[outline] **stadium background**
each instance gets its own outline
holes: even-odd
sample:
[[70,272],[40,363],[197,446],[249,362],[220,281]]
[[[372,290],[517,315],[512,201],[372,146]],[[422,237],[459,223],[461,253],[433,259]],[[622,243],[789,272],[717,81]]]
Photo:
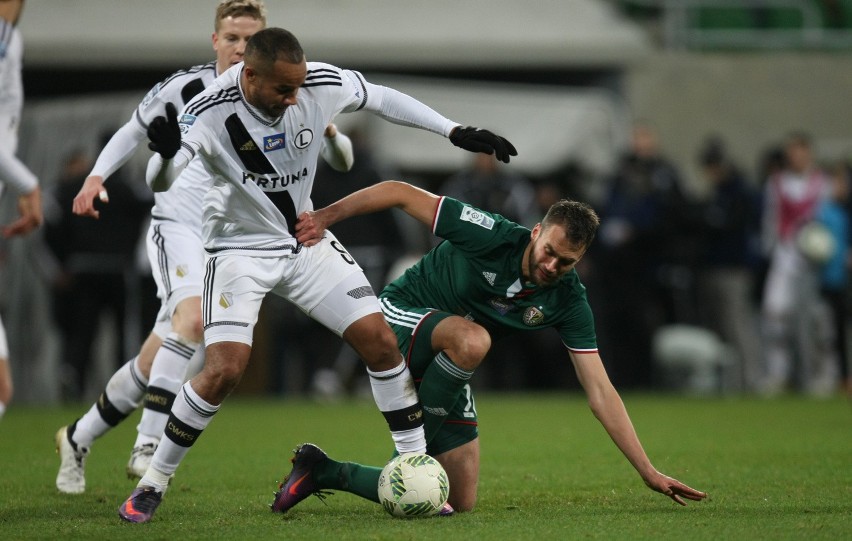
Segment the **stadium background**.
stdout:
[[[849,1],[630,1],[574,0],[526,2],[489,1],[406,3],[379,0],[268,2],[269,25],[287,27],[299,37],[310,58],[360,70],[373,82],[384,83],[415,96],[456,121],[488,127],[507,136],[520,151],[510,166],[533,179],[575,164],[593,199],[628,142],[630,122],[638,118],[651,119],[659,130],[662,148],[692,183],[697,177],[694,154],[708,133],[718,133],[726,139],[734,159],[755,174],[759,154],[794,128],[812,133],[820,162],[849,157],[852,147],[847,108],[850,60],[852,8]],[[64,155],[87,143],[95,153],[101,132],[121,126],[147,89],[174,70],[213,59],[210,40],[215,0],[120,2],[105,0],[43,0],[28,2],[20,26],[25,44],[24,75],[26,98],[19,153],[48,190],[55,181]],[[38,276],[34,239],[6,243],[2,301],[16,383],[16,402],[58,400],[57,377],[61,355],[49,318],[48,295]],[[427,185],[461,167],[467,158],[430,134],[412,132],[365,115],[340,116],[341,129],[365,128],[378,158],[407,179]],[[240,389],[246,393],[264,389],[262,361],[254,363]],[[91,390],[100,390],[112,370],[111,359],[105,361]],[[751,8],[767,8],[757,24]],[[135,168],[142,172],[145,155],[139,154]],[[8,196],[3,203],[5,217],[12,212]]]

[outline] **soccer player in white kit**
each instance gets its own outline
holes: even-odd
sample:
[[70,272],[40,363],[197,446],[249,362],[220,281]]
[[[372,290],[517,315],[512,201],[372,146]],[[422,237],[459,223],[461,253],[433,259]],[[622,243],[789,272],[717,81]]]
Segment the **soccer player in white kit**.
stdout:
[[[10,184],[19,194],[18,204],[19,218],[13,222],[2,227],[2,235],[7,238],[28,233],[39,226],[43,221],[41,201],[41,192],[36,176],[15,156],[18,140],[17,132],[24,98],[21,74],[23,48],[22,37],[16,26],[23,8],[23,0],[0,0],[0,195],[6,184]],[[8,358],[9,354],[4,327],[0,319],[0,419],[14,394]]]
[[315,246],[302,247],[293,235],[298,213],[312,209],[310,195],[320,148],[317,137],[338,113],[366,110],[403,125],[421,128],[443,135],[462,148],[496,154],[504,162],[517,153],[508,141],[486,130],[460,126],[408,96],[391,89],[368,83],[359,73],[316,62],[307,63],[298,40],[287,30],[271,28],[256,33],[247,45],[244,63],[233,67],[184,107],[179,122],[175,107],[168,108],[167,118],[156,118],[149,127],[150,147],[163,157],[149,162],[148,182],[155,191],[166,190],[183,168],[197,155],[212,178],[212,186],[204,185],[203,239],[207,255],[202,308],[207,361],[202,371],[183,386],[174,402],[165,431],[147,472],[119,510],[119,517],[130,522],[150,521],[176,468],[242,376],[250,356],[253,330],[262,300],[269,291],[282,296],[346,340],[366,363],[376,403],[388,422],[398,452],[426,451],[422,412],[412,378],[397,347],[395,336],[383,317],[376,296],[361,269],[330,232]]
[[[201,202],[203,191],[197,188],[210,177],[197,160],[188,166],[170,191],[156,194],[150,226],[146,235],[148,255],[162,305],[155,325],[136,358],[129,361],[113,375],[97,402],[81,417],[56,432],[56,445],[61,461],[56,481],[57,490],[66,493],[82,493],[85,489],[85,463],[93,442],[126,418],[142,401],[144,409],[127,469],[128,476],[140,478],[146,470],[163,431],[172,402],[184,379],[192,356],[203,358],[201,318],[201,301],[204,255],[201,233]],[[266,26],[266,9],[260,0],[222,0],[217,7],[212,38],[217,60],[176,72],[152,88],[137,107],[129,121],[116,132],[102,151],[74,202],[74,214],[98,218],[93,201],[109,202],[104,181],[128,160],[147,139],[146,130],[151,120],[164,113],[166,103],[183,104],[200,92],[229,67],[241,61],[248,38]],[[346,170],[352,165],[351,142],[343,135],[336,136],[336,127],[328,126],[323,153],[334,167]]]

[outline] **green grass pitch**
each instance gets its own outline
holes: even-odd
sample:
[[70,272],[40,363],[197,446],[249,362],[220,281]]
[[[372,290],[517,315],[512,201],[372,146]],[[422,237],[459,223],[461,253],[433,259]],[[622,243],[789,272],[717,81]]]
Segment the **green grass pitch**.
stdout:
[[534,395],[482,394],[478,400],[482,460],[478,507],[474,512],[446,518],[405,520],[389,517],[379,506],[345,493],[336,493],[323,503],[312,497],[282,517],[267,510],[278,480],[289,470],[290,449],[302,441],[316,442],[334,457],[380,465],[390,456],[390,439],[381,416],[369,400],[324,404],[307,401],[230,398],[187,457],[151,524],[125,524],[117,516],[117,508],[135,485],[123,474],[139,413],[96,442],[89,460],[85,495],[60,495],[53,486],[58,465],[52,442],[54,431],[83,412],[84,406],[53,408],[12,405],[0,423],[0,539],[373,539],[377,540],[534,539],[686,539],[692,540],[765,539],[849,539],[852,534],[852,408],[846,399],[814,400],[792,396],[776,399],[704,399],[659,395],[626,395],[624,399],[649,456],[658,469],[710,494],[709,499],[683,508],[646,488],[589,411],[582,396],[573,393]]

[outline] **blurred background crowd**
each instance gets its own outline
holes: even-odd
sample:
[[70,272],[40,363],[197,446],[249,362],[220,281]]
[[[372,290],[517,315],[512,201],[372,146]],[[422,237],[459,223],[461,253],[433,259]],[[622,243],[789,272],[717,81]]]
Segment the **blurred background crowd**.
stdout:
[[[369,79],[409,93],[457,121],[493,129],[515,143],[520,155],[506,166],[492,157],[455,152],[433,137],[369,119],[339,117],[339,128],[353,139],[356,165],[346,174],[321,165],[313,191],[316,208],[382,179],[402,179],[533,227],[552,203],[564,196],[589,202],[603,219],[595,244],[578,267],[595,314],[601,355],[617,388],[714,394],[799,392],[820,397],[851,390],[848,354],[852,132],[846,110],[852,47],[852,0],[609,0],[432,2],[417,6],[370,0],[355,9],[338,2],[269,3],[269,24],[293,30],[312,59],[362,71]],[[25,42],[24,81],[27,96],[18,154],[39,177],[45,196],[46,226],[34,236],[0,243],[0,297],[19,402],[91,400],[118,366],[137,351],[159,307],[141,239],[153,198],[144,183],[145,155],[138,156],[109,180],[110,200],[97,221],[72,215],[71,203],[102,145],[152,85],[176,69],[213,58],[205,47],[214,0],[130,2],[44,0],[30,3],[20,26]],[[330,333],[272,295],[261,312],[252,361],[238,392],[337,397],[369,391],[357,355]],[[355,218],[334,231],[379,289],[436,242],[425,229],[396,211]],[[506,340],[480,366],[475,386],[498,390],[579,387],[557,334],[545,331]],[[10,217],[14,202],[7,196],[0,211]]]

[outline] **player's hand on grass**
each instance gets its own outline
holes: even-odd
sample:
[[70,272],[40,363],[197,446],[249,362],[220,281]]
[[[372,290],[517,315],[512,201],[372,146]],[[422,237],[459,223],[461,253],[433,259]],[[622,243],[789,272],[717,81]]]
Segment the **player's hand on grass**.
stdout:
[[172,159],[180,148],[181,138],[181,133],[177,118],[177,111],[175,105],[170,102],[165,105],[166,113],[166,117],[160,116],[153,119],[149,125],[147,131],[148,138],[150,138],[149,149],[158,153],[165,159]]
[[488,130],[478,128],[470,126],[465,127],[457,126],[450,134],[449,139],[456,146],[472,152],[481,152],[487,154],[494,154],[497,159],[505,163],[509,163],[511,156],[517,156],[517,152],[514,146],[506,139]]
[[307,247],[313,246],[321,240],[327,225],[322,218],[321,212],[317,211],[305,211],[299,217],[295,229],[295,236],[298,242]]
[[695,501],[700,501],[707,497],[706,493],[694,489],[673,478],[667,476],[659,472],[655,472],[653,476],[644,480],[646,485],[651,489],[667,496],[679,504],[685,506],[686,503],[683,498]]
[[96,198],[103,203],[108,203],[109,201],[107,190],[103,187],[103,178],[100,176],[88,176],[83,185],[73,201],[72,210],[75,215],[99,218],[99,212],[94,206],[94,201]]

